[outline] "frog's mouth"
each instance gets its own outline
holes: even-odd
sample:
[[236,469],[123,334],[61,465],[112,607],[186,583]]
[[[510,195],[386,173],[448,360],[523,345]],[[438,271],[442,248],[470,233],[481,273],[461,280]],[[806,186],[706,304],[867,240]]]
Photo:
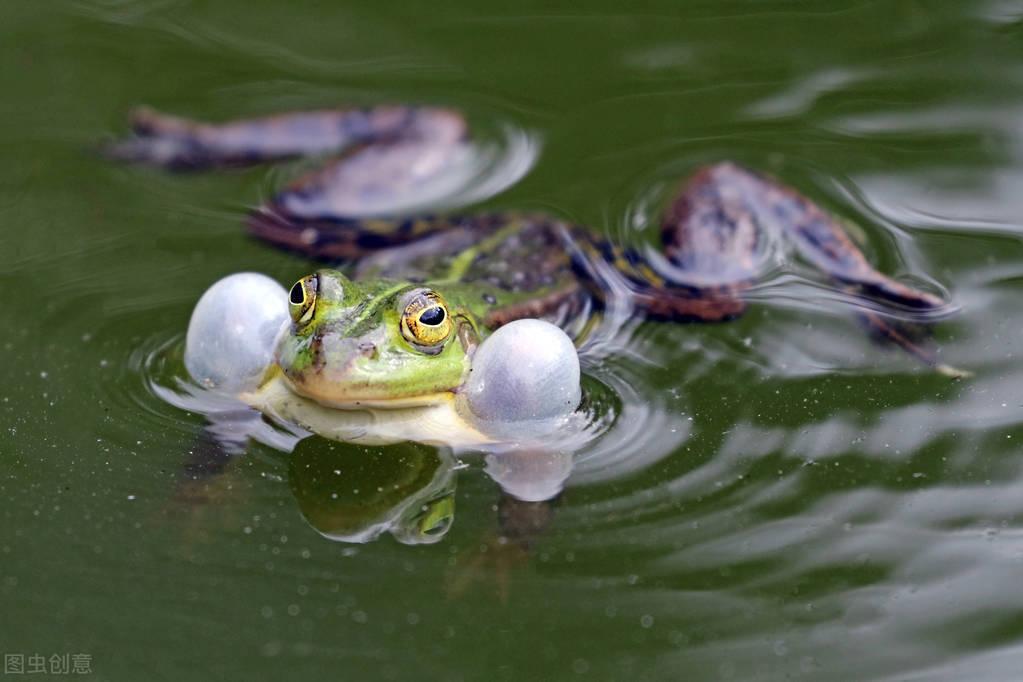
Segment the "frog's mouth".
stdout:
[[395,393],[386,386],[364,382],[332,381],[319,377],[293,377],[284,372],[282,376],[285,382],[294,393],[326,407],[351,410],[366,409],[402,409],[433,406],[453,401],[457,387],[449,389]]
[[451,372],[446,381],[425,381],[417,383],[398,373],[383,372],[370,373],[352,364],[329,371],[305,373],[282,372],[283,380],[294,393],[326,407],[351,410],[368,409],[403,409],[434,406],[451,402],[468,374],[469,364],[467,360],[456,372]]

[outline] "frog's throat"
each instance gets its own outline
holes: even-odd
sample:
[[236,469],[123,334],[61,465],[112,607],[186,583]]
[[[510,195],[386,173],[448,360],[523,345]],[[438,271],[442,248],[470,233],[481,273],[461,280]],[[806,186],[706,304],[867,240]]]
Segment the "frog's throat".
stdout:
[[444,391],[419,395],[390,398],[354,398],[350,400],[334,401],[324,401],[311,396],[302,396],[326,407],[342,410],[362,410],[367,408],[377,410],[395,410],[411,408],[434,406],[454,401],[454,392]]

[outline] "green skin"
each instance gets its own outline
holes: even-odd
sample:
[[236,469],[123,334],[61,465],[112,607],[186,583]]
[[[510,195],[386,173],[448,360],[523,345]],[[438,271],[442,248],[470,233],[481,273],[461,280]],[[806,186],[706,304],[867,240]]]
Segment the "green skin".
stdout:
[[[408,444],[385,446],[369,454],[361,448],[329,448],[320,443],[307,441],[296,449],[289,461],[289,484],[307,521],[319,532],[330,539],[362,543],[385,528],[404,544],[422,544],[438,541],[452,525],[455,508],[455,474],[449,454],[443,450]],[[337,469],[343,471],[345,485],[338,485]]]
[[[474,349],[487,332],[478,322],[490,307],[468,286],[451,281],[437,287],[385,280],[354,282],[335,270],[322,270],[316,273],[318,288],[312,309],[305,321],[293,321],[278,347],[276,361],[293,392],[328,406],[341,408],[396,407],[433,404],[450,397],[464,381]],[[424,350],[412,343],[401,332],[401,318],[407,298],[423,288],[440,293],[446,304],[452,325],[451,331],[441,343]]]

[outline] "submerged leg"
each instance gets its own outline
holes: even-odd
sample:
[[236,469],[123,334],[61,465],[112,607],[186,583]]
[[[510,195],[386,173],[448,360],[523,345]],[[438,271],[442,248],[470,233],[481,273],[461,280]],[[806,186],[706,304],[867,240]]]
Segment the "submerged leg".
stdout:
[[858,317],[873,335],[896,345],[928,365],[950,375],[958,372],[938,363],[937,356],[920,332],[920,320],[929,321],[949,312],[949,305],[938,296],[911,288],[875,270],[846,234],[838,221],[791,188],[728,162],[697,170],[670,205],[663,218],[661,228],[663,253],[647,247],[642,253],[574,235],[577,266],[606,302],[615,298],[615,289],[625,293],[638,311],[657,318],[711,322],[732,319],[745,311],[744,292],[774,265],[770,246],[773,236],[784,236],[794,243],[802,256],[853,296],[865,296],[875,301],[874,307],[857,306]]
[[858,310],[857,317],[871,335],[879,340],[897,346],[941,374],[953,378],[962,379],[972,376],[972,372],[941,363],[935,350],[929,340],[929,330],[926,326],[916,323],[900,321],[873,310]]

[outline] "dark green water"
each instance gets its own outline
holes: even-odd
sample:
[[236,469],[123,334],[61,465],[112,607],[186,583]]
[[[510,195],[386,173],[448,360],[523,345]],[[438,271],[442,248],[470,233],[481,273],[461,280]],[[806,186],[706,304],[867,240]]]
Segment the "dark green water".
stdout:
[[[283,2],[5,2],[0,9],[0,458],[0,651],[19,656],[88,653],[95,680],[385,679],[1010,680],[1023,671],[1023,374],[1018,361],[1023,314],[1023,2],[690,1],[632,10],[620,2],[553,9],[545,3],[485,11],[475,3],[316,3],[300,11]],[[487,206],[544,209],[617,235],[629,232],[659,191],[699,164],[728,157],[777,174],[841,215],[863,224],[871,259],[888,272],[929,281],[949,292],[963,312],[936,331],[945,361],[976,373],[960,383],[921,371],[910,359],[874,345],[818,291],[782,277],[758,293],[759,305],[740,321],[718,327],[644,325],[621,354],[590,369],[621,380],[641,434],[616,425],[599,457],[580,457],[558,504],[543,507],[528,552],[496,545],[501,493],[481,458],[465,457],[457,476],[455,523],[436,545],[407,546],[386,535],[364,545],[330,541],[310,524],[343,532],[347,518],[397,502],[369,489],[419,485],[446,465],[443,453],[410,444],[376,451],[307,440],[292,456],[260,444],[196,484],[183,481],[203,421],[161,401],[146,388],[145,358],[184,332],[192,304],[214,279],[239,270],[260,270],[289,283],[310,266],[243,237],[241,218],[282,176],[266,169],[184,177],[106,164],[88,151],[97,141],[123,130],[125,112],[138,103],[212,120],[300,108],[419,100],[462,107],[481,125],[525,131],[540,149],[530,173]],[[339,461],[348,474],[340,502],[325,482]]]

